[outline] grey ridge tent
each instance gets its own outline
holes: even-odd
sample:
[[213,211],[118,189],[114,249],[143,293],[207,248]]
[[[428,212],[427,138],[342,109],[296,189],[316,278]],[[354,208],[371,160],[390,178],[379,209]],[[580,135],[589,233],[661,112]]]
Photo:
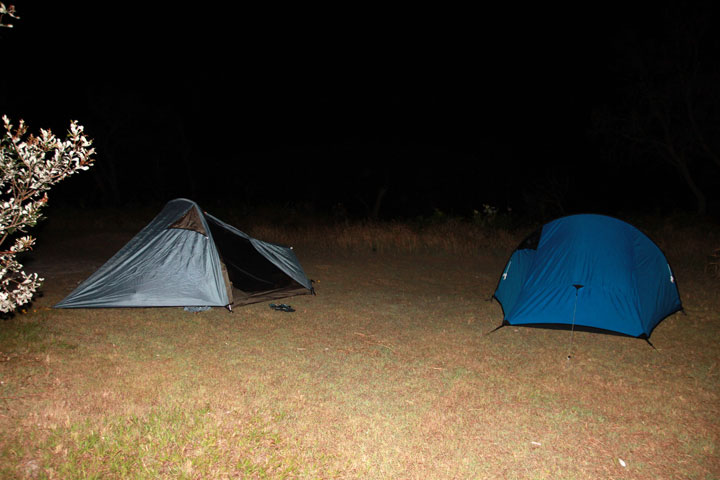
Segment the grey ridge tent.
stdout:
[[314,293],[312,282],[308,279],[292,249],[258,240],[202,211],[195,202],[185,199],[176,199],[169,202],[155,218],[110,259],[58,304],[54,308],[153,307],[177,306],[190,307],[236,306],[302,294]]

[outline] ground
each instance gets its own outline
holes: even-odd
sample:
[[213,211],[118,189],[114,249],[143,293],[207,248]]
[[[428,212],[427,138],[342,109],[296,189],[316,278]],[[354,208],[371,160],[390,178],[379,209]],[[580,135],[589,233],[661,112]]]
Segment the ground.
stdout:
[[580,332],[563,331],[508,327],[489,333],[503,320],[500,306],[489,300],[512,246],[501,244],[477,248],[473,254],[388,251],[375,248],[315,248],[305,238],[294,249],[309,276],[316,281],[317,294],[284,299],[297,310],[292,313],[274,311],[265,304],[195,313],[174,309],[55,310],[50,307],[121,247],[137,231],[127,227],[89,233],[57,228],[41,242],[27,267],[47,278],[41,295],[22,313],[2,324],[0,374],[0,476],[36,478],[429,478],[719,478],[720,422],[718,284],[687,249],[669,249],[686,311],[667,318],[653,333],[654,349],[640,339]]

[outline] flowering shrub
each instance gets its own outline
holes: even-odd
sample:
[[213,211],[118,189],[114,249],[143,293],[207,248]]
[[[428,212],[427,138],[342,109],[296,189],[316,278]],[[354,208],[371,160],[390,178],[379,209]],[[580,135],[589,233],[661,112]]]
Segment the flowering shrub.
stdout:
[[4,17],[6,16],[12,19],[19,19],[16,13],[14,5],[5,6],[4,3],[0,2],[0,27],[13,28],[13,24],[6,21]]
[[[54,184],[80,170],[87,170],[92,164],[95,151],[90,140],[83,134],[83,127],[75,121],[71,122],[66,139],[62,142],[49,130],[40,130],[40,136],[28,135],[25,123],[21,120],[15,130],[7,116],[3,116],[4,132],[0,141],[0,312],[12,312],[19,306],[29,302],[43,280],[35,273],[27,275],[16,258],[20,253],[30,250],[35,240],[27,234],[27,228],[34,226],[40,218],[40,210],[48,201],[47,192]],[[6,243],[13,243],[7,248]]]

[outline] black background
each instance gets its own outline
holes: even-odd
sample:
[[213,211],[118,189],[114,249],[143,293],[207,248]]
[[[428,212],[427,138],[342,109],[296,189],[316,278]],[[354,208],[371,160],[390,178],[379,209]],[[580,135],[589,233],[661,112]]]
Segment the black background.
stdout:
[[[712,23],[711,10],[699,4],[692,8],[658,3],[646,8],[598,3],[592,6],[528,6],[512,3],[499,7],[452,8],[369,5],[306,8],[270,5],[262,9],[212,4],[137,4],[16,1],[15,28],[0,30],[2,50],[0,109],[14,120],[24,118],[33,130],[49,127],[63,133],[71,119],[78,119],[98,148],[96,165],[52,190],[50,201],[83,205],[111,205],[166,201],[182,195],[206,204],[299,206],[319,212],[343,211],[352,216],[409,217],[440,211],[464,215],[487,204],[537,218],[580,212],[610,213],[632,211],[656,213],[696,209],[693,196],[676,171],[651,153],[615,147],[621,133],[598,135],[594,119],[602,111],[622,112],[634,79],[625,62],[628,45],[665,45],[674,41],[674,24]],[[718,196],[718,171],[702,163],[696,170],[712,211]],[[702,34],[703,73],[717,79],[718,41]],[[641,61],[652,71],[683,54],[649,47]],[[374,208],[381,192],[385,192],[378,210]]]

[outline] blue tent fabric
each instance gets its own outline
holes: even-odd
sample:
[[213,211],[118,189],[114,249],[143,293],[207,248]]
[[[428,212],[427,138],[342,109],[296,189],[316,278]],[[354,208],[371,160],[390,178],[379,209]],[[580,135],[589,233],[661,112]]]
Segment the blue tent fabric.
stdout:
[[[202,211],[195,202],[185,199],[176,199],[167,203],[163,210],[119,251],[58,304],[54,308],[153,307],[209,307],[248,303],[265,299],[313,292],[312,283],[306,276],[291,248],[272,244],[255,239]],[[213,233],[223,237],[223,251],[219,248]],[[232,259],[235,264],[226,266],[227,259]]]
[[553,324],[575,325],[612,331],[631,336],[648,338],[659,322],[682,307],[672,271],[664,255],[652,241],[635,227],[617,219],[605,216],[588,214],[564,217],[551,222],[542,227],[536,248],[520,248],[513,253],[504,270],[494,295],[502,305],[505,322],[512,325]]

